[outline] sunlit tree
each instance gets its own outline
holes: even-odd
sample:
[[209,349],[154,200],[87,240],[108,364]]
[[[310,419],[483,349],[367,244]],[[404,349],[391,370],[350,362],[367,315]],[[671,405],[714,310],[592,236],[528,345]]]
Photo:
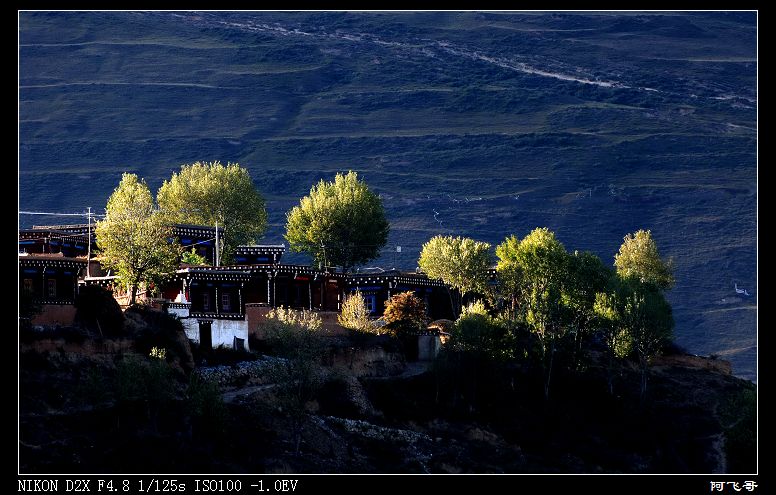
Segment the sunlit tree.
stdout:
[[300,202],[287,213],[286,232],[285,237],[292,251],[309,253],[317,263],[335,266],[341,266],[344,272],[378,257],[388,238],[389,226],[380,197],[370,190],[364,181],[359,179],[356,172],[351,171],[346,174],[337,174],[333,182],[320,181]]
[[225,264],[230,262],[238,245],[255,243],[265,232],[267,224],[267,215],[264,199],[253,183],[248,170],[236,163],[224,165],[217,161],[208,163],[200,162],[182,166],[179,172],[173,173],[170,179],[164,182],[157,194],[157,202],[167,222],[213,226],[217,225],[223,232],[221,251],[221,258]]
[[456,290],[450,292],[451,302],[455,315],[460,314],[462,300],[466,295],[475,293],[484,294],[487,290],[488,271],[492,262],[492,257],[490,251],[490,244],[463,237],[435,236],[425,243],[422,249],[418,263],[420,268],[431,278],[440,279]]
[[154,207],[152,196],[145,181],[141,180],[134,174],[124,173],[120,183],[108,200],[105,218],[96,225],[96,241],[101,253],[101,264],[108,269],[115,270],[120,285],[130,292],[130,305],[135,303],[138,289],[141,284],[158,283],[162,278],[175,270],[180,252],[179,246],[173,238],[171,228]]

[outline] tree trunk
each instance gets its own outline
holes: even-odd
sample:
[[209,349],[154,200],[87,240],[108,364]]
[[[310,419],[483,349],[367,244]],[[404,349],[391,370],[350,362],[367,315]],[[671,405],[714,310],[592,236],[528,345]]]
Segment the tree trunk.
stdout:
[[554,356],[554,339],[552,340],[550,351],[549,364],[547,367],[545,383],[544,389],[545,397],[545,401],[549,401],[549,395],[553,364]]
[[648,362],[646,359],[642,359],[641,368],[641,383],[640,400],[643,404],[646,396],[647,382],[647,374]]
[[451,304],[451,308],[453,312],[453,315],[454,319],[457,319],[458,315],[457,313],[456,306],[453,299],[452,290],[448,287],[447,291],[448,293]]
[[137,285],[138,284],[134,283],[130,285],[130,301],[129,305],[132,306],[135,304],[136,300],[137,289]]

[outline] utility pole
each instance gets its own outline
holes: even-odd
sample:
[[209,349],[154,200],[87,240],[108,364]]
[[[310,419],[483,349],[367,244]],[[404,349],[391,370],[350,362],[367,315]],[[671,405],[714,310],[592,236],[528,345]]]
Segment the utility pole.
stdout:
[[87,248],[87,259],[86,276],[89,277],[90,275],[90,264],[91,242],[91,208],[89,205],[88,209],[87,220],[88,225]]
[[216,267],[220,266],[219,264],[220,260],[219,253],[219,238],[218,225],[218,221],[216,220],[215,224],[216,228],[215,247],[215,265]]

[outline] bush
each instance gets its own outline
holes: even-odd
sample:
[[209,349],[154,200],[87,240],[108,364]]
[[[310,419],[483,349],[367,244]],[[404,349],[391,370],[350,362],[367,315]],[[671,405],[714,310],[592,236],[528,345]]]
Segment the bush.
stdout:
[[414,336],[424,330],[429,320],[426,314],[426,306],[424,301],[418,298],[413,292],[409,291],[393,295],[386,305],[383,317],[388,329],[397,336]]
[[369,311],[366,306],[363,296],[358,289],[353,294],[347,295],[343,299],[341,311],[338,317],[338,323],[344,328],[356,331],[363,332],[378,333],[376,330],[369,317]]
[[149,411],[156,412],[165,406],[175,398],[176,384],[172,368],[164,361],[157,359],[150,359],[131,356],[123,359],[117,366],[116,383],[116,389],[117,398],[120,403],[145,403],[148,407]]
[[319,331],[322,327],[322,321],[319,315],[314,312],[306,310],[295,310],[282,307],[271,309],[266,317],[268,323],[272,326],[276,322],[289,325],[294,325],[306,328],[312,331]]
[[477,301],[461,309],[462,313],[452,328],[450,340],[443,348],[434,363],[434,371],[440,396],[448,396],[453,408],[462,408],[471,412],[501,397],[504,387],[503,381],[510,379],[506,370],[514,349],[510,331],[503,320],[491,318],[482,302]]
[[186,393],[187,409],[192,418],[195,431],[200,431],[207,435],[222,435],[227,429],[228,411],[217,383],[203,379],[196,374],[192,374]]
[[165,360],[169,362],[177,362],[187,371],[192,364],[190,346],[189,342],[185,335],[181,322],[174,315],[141,306],[134,306],[126,310],[125,333],[135,339],[134,345],[136,352],[148,356],[154,347],[167,350]]

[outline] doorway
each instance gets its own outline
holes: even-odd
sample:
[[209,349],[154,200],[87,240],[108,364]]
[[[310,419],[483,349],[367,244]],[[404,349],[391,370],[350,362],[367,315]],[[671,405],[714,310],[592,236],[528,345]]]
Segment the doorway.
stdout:
[[212,320],[199,320],[199,340],[200,348],[206,350],[212,349]]

